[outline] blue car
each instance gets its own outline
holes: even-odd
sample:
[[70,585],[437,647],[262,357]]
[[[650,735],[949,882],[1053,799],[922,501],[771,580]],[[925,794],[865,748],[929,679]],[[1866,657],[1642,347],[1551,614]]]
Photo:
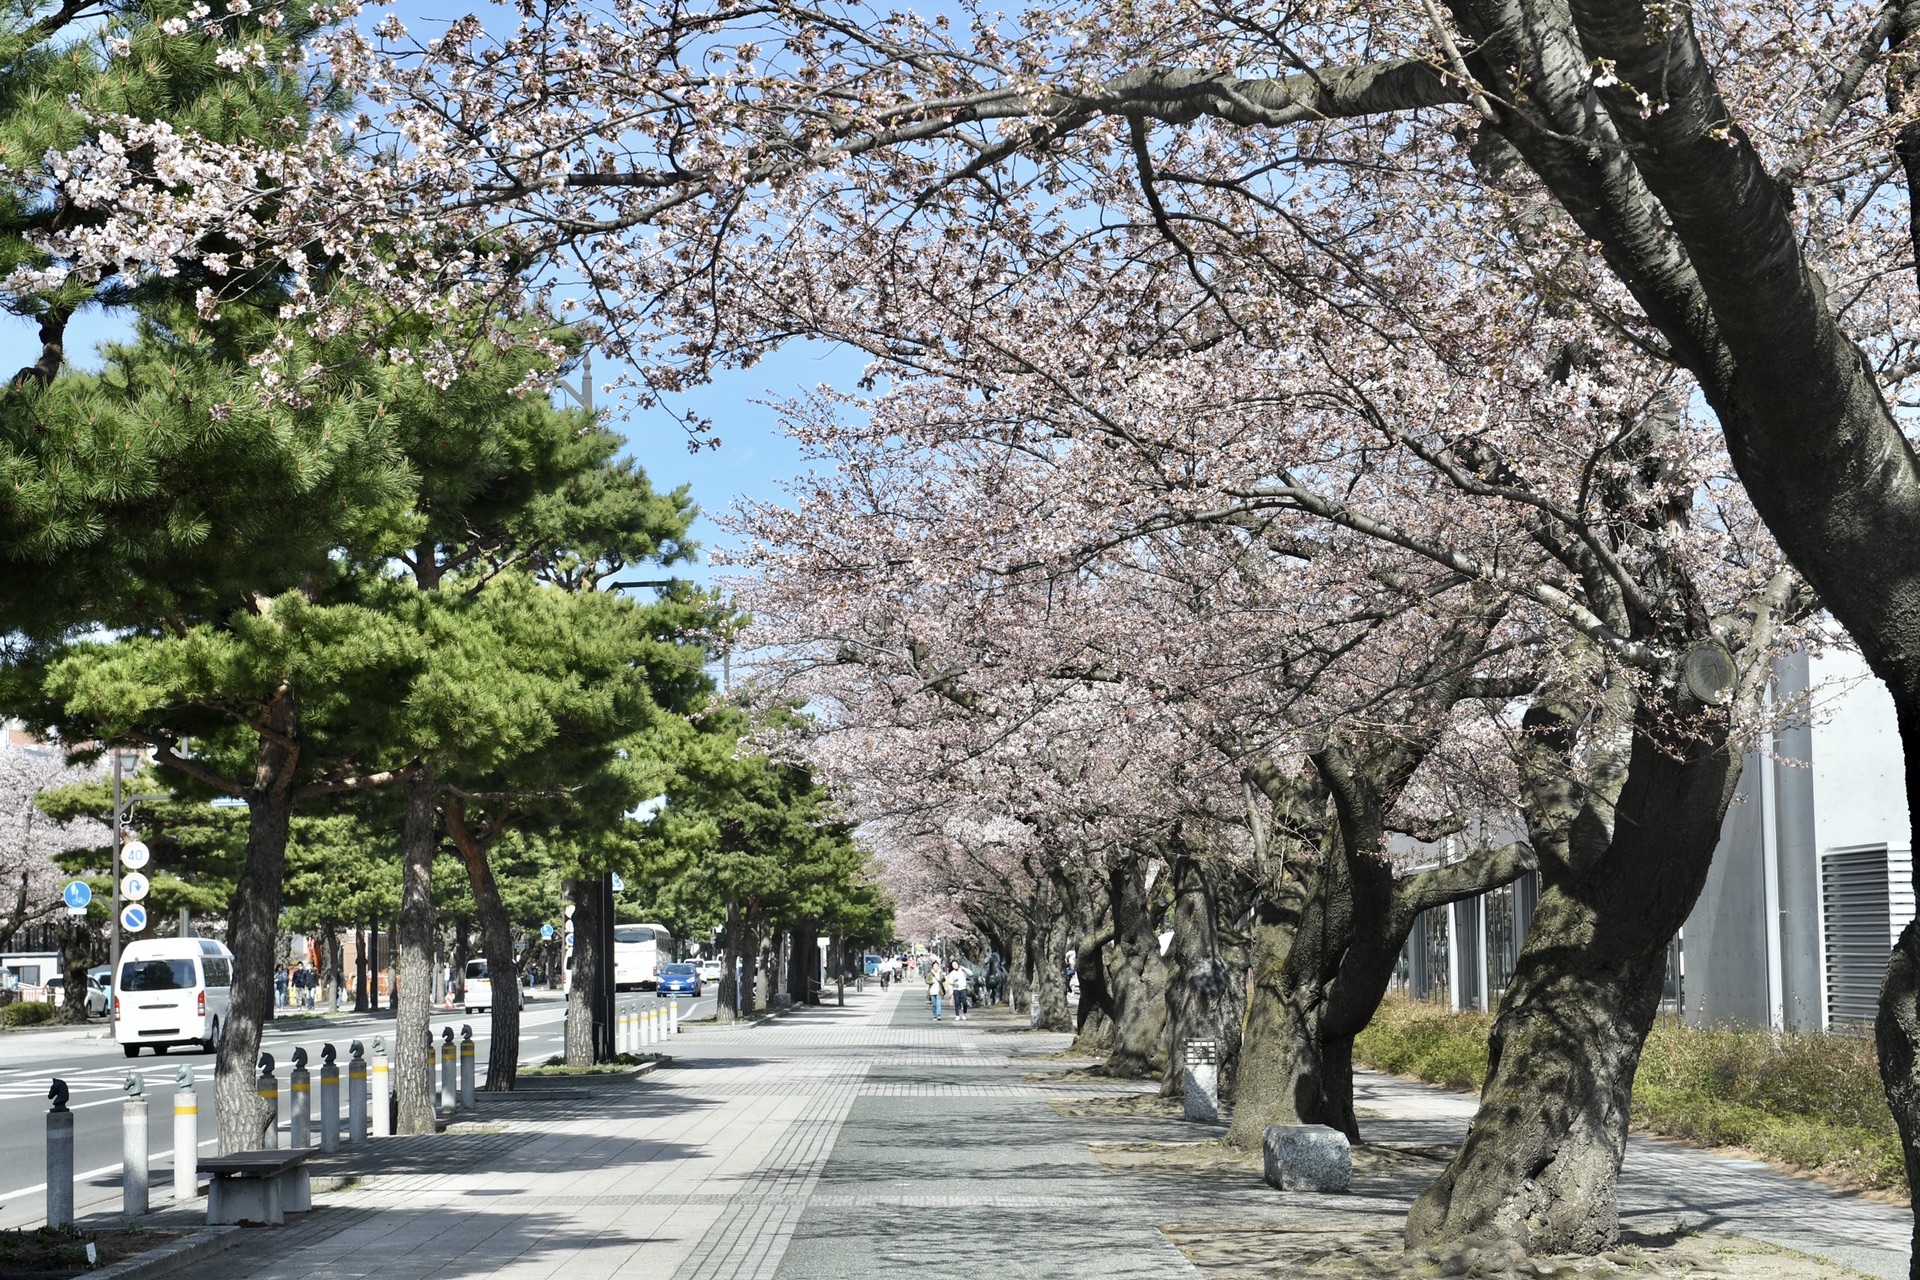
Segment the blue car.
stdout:
[[690,963],[670,963],[659,966],[656,993],[657,998],[673,995],[688,995],[697,999],[702,993],[703,988],[697,965]]

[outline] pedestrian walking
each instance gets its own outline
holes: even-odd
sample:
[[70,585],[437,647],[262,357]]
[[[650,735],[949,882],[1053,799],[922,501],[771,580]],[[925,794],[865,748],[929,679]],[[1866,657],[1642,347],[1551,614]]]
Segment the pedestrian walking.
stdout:
[[955,959],[947,976],[947,984],[952,996],[953,1007],[957,1021],[968,1020],[969,1000],[969,981],[967,973],[961,966],[959,960]]
[[933,1016],[936,1021],[942,1020],[942,1002],[948,991],[947,976],[935,966],[930,972],[928,982],[928,990]]
[[283,1008],[287,1006],[288,978],[288,972],[283,969],[276,969],[274,980],[275,1004],[276,1008]]

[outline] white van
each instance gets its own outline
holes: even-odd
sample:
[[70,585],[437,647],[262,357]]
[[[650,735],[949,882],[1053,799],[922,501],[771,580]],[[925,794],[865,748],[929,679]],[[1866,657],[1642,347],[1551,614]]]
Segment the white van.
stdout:
[[223,944],[207,938],[139,939],[124,947],[114,985],[114,1035],[128,1058],[135,1057],[143,1045],[151,1045],[156,1054],[165,1054],[172,1045],[194,1044],[208,1051],[217,1050],[228,1011],[233,973],[233,956]]
[[[489,963],[485,958],[468,960],[465,971],[463,1009],[470,1012],[489,1010],[494,1002]],[[525,1008],[524,998],[519,998],[516,1007]],[[519,997],[520,993],[516,989],[515,996]]]

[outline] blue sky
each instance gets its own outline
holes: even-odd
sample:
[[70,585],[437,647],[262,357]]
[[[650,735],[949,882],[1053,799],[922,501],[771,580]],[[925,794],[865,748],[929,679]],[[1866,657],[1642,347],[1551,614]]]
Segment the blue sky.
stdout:
[[[791,343],[750,370],[735,371],[683,398],[678,406],[712,420],[723,447],[690,454],[685,432],[670,416],[658,413],[629,413],[616,396],[600,395],[599,407],[608,411],[612,425],[627,436],[631,454],[640,461],[658,489],[668,490],[687,483],[704,513],[695,530],[704,552],[699,566],[676,568],[676,573],[705,583],[712,575],[705,551],[727,541],[711,518],[739,499],[779,500],[780,481],[808,470],[797,446],[779,431],[772,408],[758,401],[786,396],[821,383],[852,388],[866,361],[858,352],[808,343]],[[99,343],[128,337],[131,326],[123,319],[88,310],[74,319],[68,332],[69,362],[81,367],[98,367],[94,352]],[[38,357],[38,342],[34,328],[15,318],[0,324],[0,370],[8,374]],[[605,384],[618,373],[617,367],[595,365],[595,383]]]

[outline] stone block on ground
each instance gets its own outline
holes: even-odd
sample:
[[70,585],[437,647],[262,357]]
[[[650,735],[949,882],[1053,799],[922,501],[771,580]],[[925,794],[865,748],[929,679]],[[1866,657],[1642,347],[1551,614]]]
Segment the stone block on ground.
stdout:
[[1189,1061],[1183,1068],[1183,1088],[1184,1118],[1189,1121],[1214,1122],[1219,1121],[1218,1086],[1218,1066],[1210,1062],[1198,1063]]
[[1270,1125],[1265,1128],[1263,1145],[1265,1182],[1282,1190],[1330,1192],[1347,1190],[1350,1186],[1352,1165],[1350,1145],[1345,1135],[1338,1130],[1318,1125]]

